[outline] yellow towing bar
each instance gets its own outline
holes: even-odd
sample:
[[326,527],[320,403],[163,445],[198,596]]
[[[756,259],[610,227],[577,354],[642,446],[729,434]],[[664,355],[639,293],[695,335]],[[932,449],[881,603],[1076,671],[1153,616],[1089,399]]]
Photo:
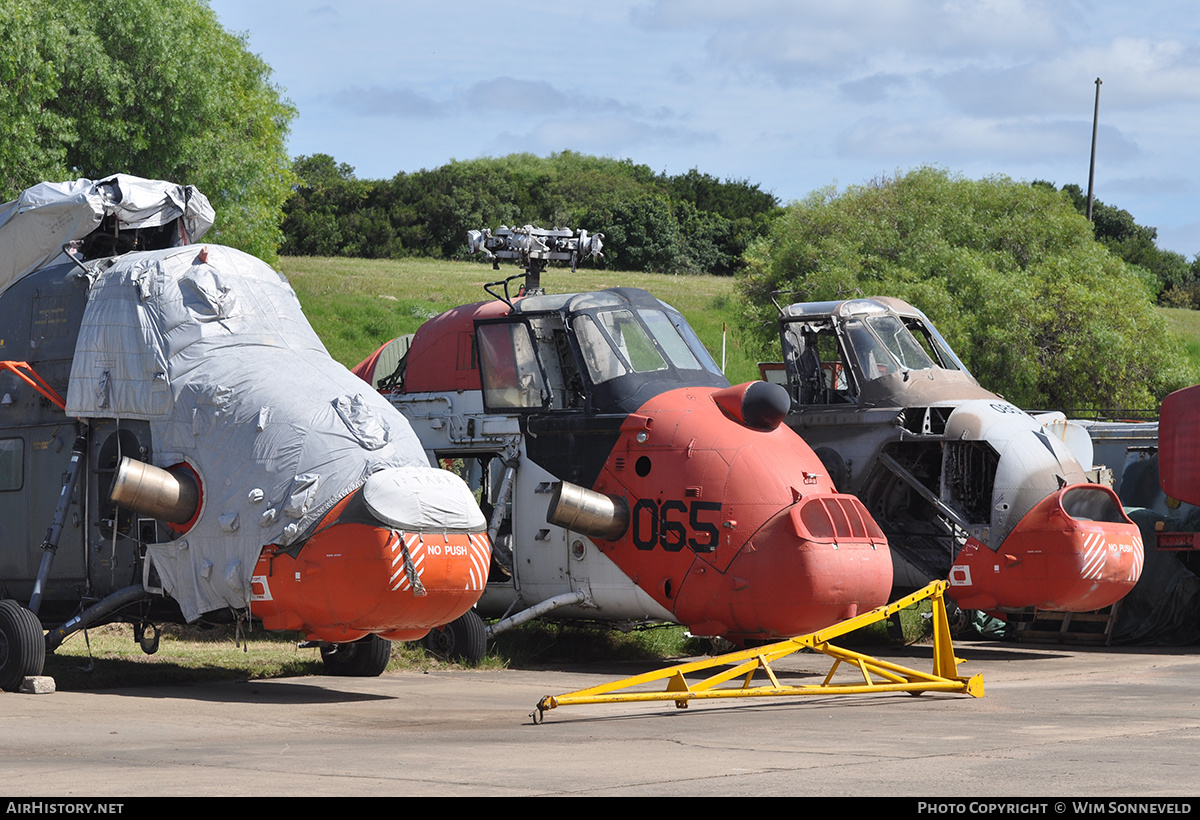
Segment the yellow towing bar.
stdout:
[[[985,696],[982,676],[977,674],[968,678],[958,676],[943,595],[949,584],[940,580],[911,595],[825,629],[773,644],[687,663],[566,694],[542,697],[531,717],[535,724],[543,722],[545,712],[561,706],[589,704],[673,701],[677,708],[687,708],[691,700],[722,698],[775,697],[905,692],[915,695],[930,691],[960,693],[978,698]],[[832,640],[879,621],[926,599],[932,599],[933,669],[929,674],[829,644]],[[833,666],[821,684],[798,686],[781,686],[769,663],[807,648],[834,658]],[[833,677],[843,664],[861,673],[862,683],[833,682]],[[685,676],[721,667],[721,671],[690,684]],[[770,682],[752,687],[754,675],[761,670]],[[635,689],[666,680],[665,690]],[[741,678],[740,686],[722,686]]]

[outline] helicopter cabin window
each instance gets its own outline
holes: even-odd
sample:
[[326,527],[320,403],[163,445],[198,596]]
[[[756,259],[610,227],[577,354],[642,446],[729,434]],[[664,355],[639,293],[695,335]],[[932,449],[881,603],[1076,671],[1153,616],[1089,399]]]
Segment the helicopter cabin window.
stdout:
[[674,328],[690,352],[696,357],[701,368],[723,377],[724,373],[721,368],[715,361],[697,335],[681,314],[672,312],[663,314]]
[[924,323],[917,319],[905,318],[904,324],[926,353],[937,365],[946,370],[960,370],[961,366],[956,357],[949,349],[945,342],[927,328]]
[[631,370],[626,358],[617,354],[607,337],[593,317],[585,314],[578,317],[573,324],[585,363],[593,383],[600,383],[629,374]]
[[705,353],[705,363],[700,361],[676,323],[662,311],[642,310],[637,313],[651,330],[649,334],[631,310],[619,309],[578,315],[573,322],[576,336],[593,383],[599,383],[631,373],[645,373],[668,370],[672,368],[690,370],[710,369],[714,372],[720,372]]
[[638,322],[630,310],[597,311],[596,317],[615,350],[633,371],[641,373],[667,369],[666,362],[646,332]]
[[674,367],[678,369],[693,370],[701,369],[701,365],[674,323],[670,320],[664,312],[655,310],[641,310],[640,315]]
[[865,379],[870,380],[902,371],[931,369],[935,365],[929,356],[899,319],[893,316],[884,315],[848,319],[844,325],[847,338]]
[[11,438],[9,439],[0,439],[0,491],[9,491],[20,490],[23,485],[23,438]]
[[921,346],[906,326],[896,316],[876,316],[867,318],[866,322],[874,334],[884,345],[904,370],[920,370],[929,369],[935,366],[934,361]]
[[534,345],[528,327],[522,323],[480,324],[476,330],[484,400],[489,408],[538,409],[544,406],[547,393],[543,376],[535,355]]
[[799,404],[835,404],[855,401],[856,392],[831,320],[791,323],[785,326],[783,333],[783,345],[785,364],[794,397]]

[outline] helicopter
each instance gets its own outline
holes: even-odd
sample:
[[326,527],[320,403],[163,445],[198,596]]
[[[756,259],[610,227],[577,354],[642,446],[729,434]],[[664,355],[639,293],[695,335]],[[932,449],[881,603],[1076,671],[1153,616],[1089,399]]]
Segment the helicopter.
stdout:
[[830,302],[798,303],[781,308],[778,323],[784,362],[759,364],[763,378],[785,385],[792,403],[786,422],[812,446],[838,488],[860,498],[887,534],[895,563],[894,579],[898,590],[918,588],[930,580],[947,579],[951,596],[962,609],[1002,612],[1029,609],[1087,613],[1112,605],[1132,589],[1143,570],[1143,541],[1112,488],[1089,480],[1093,451],[1088,431],[1058,413],[1030,414],[981,387],[923,312],[895,297],[872,297]]
[[892,563],[884,534],[856,497],[838,493],[812,450],[782,422],[790,405],[783,388],[761,382],[731,385],[680,312],[643,290],[625,287],[582,293],[545,294],[539,279],[549,261],[576,264],[601,252],[603,234],[526,226],[468,233],[471,250],[485,253],[497,270],[501,260],[518,261],[525,272],[484,286],[493,299],[451,309],[425,322],[412,338],[391,340],[353,370],[381,391],[408,419],[432,463],[457,472],[477,494],[494,550],[488,581],[475,611],[491,636],[538,617],[605,623],[627,629],[645,623],[682,623],[693,634],[750,646],[815,630],[885,603],[892,584]]
[[262,261],[229,247],[197,244],[212,224],[214,210],[198,189],[119,174],[99,181],[41,183],[0,208],[0,498],[0,686],[9,691],[42,671],[46,655],[74,632],[107,623],[130,623],[144,652],[157,650],[160,623],[260,623],[268,630],[298,631],[321,655],[328,674],[378,675],[390,659],[391,640],[413,640],[463,616],[480,598],[490,557],[485,521],[468,486],[455,475],[431,468],[415,435],[392,405],[331,359],[307,322],[288,282]]

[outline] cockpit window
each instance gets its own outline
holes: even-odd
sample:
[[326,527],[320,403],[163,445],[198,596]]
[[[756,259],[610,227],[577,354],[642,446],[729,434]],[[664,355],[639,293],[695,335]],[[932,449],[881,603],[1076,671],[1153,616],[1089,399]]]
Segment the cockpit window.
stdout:
[[593,382],[601,382],[632,372],[642,373],[667,369],[667,362],[629,309],[599,311],[578,316],[574,323],[577,337]]
[[942,368],[948,370],[962,370],[961,364],[940,336],[933,332],[917,319],[906,319],[905,324],[916,340],[920,343],[927,354]]
[[722,370],[713,359],[704,345],[694,331],[681,314],[674,312],[664,314],[682,338],[690,351],[695,355],[699,362],[700,367],[716,375],[725,376]]
[[621,308],[608,310],[592,310],[574,315],[573,324],[578,342],[593,383],[599,383],[632,373],[649,373],[661,371],[707,371],[720,377],[721,371],[683,318],[662,310],[639,308],[635,310]]
[[866,378],[872,379],[902,370],[922,370],[934,367],[934,362],[898,318],[888,315],[880,315],[848,320],[845,325],[848,338]]
[[584,314],[575,319],[574,328],[588,371],[594,383],[602,382],[625,375],[630,372],[624,361],[615,355],[610,344],[591,316]]
[[877,336],[905,369],[914,370],[928,369],[934,367],[934,362],[925,352],[911,333],[897,317],[891,316],[867,317],[867,322]]
[[677,329],[664,312],[655,310],[641,310],[640,315],[669,359],[672,365],[679,369],[697,370],[702,367],[685,340],[679,333]]

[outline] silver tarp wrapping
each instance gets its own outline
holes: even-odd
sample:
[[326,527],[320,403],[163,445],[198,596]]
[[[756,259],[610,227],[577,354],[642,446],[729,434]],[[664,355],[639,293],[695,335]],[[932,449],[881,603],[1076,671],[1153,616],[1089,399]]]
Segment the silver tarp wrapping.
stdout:
[[148,547],[169,594],[178,601],[188,621],[217,608],[247,605],[251,573],[263,544],[290,545],[305,537],[327,510],[374,475],[374,511],[382,520],[446,521],[443,511],[421,512],[421,503],[454,507],[465,526],[480,530],[483,518],[464,483],[449,487],[428,477],[439,489],[433,493],[403,492],[401,476],[411,467],[434,473],[407,422],[386,400],[331,358],[303,316],[297,298],[284,278],[258,259],[226,247],[193,245],[120,257],[94,278],[73,362],[66,407],[69,416],[148,420],[154,442],[153,464],[164,468],[186,461],[200,476],[203,497],[199,519],[182,538]]
[[206,197],[194,187],[118,174],[98,181],[80,179],[73,182],[43,182],[24,191],[17,200],[0,205],[0,292],[25,275],[47,264],[62,254],[63,245],[83,238],[99,227],[105,216],[113,215],[123,230],[160,227],[181,216],[184,232],[176,244],[198,241],[214,223],[214,211]]

